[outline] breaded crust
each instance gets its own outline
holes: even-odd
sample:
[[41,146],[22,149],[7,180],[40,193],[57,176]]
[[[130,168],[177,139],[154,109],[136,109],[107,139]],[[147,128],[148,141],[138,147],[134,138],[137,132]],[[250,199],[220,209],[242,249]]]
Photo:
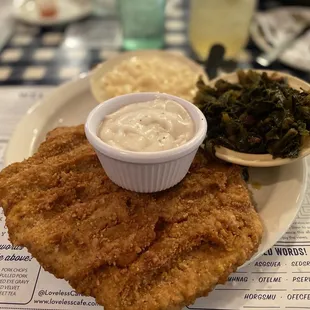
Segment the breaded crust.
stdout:
[[108,310],[150,310],[179,309],[194,302],[197,297],[205,296],[219,283],[224,283],[230,273],[234,271],[255,253],[260,243],[263,231],[260,219],[252,204],[248,190],[241,176],[241,169],[237,166],[211,162],[199,151],[186,178],[172,189],[155,194],[138,194],[121,189],[110,181],[101,166],[92,148],[87,142],[82,125],[76,127],[58,128],[50,132],[36,154],[23,162],[14,164],[4,169],[0,174],[0,202],[5,214],[10,240],[14,245],[25,246],[44,268],[59,278],[64,278],[80,293],[92,296]]

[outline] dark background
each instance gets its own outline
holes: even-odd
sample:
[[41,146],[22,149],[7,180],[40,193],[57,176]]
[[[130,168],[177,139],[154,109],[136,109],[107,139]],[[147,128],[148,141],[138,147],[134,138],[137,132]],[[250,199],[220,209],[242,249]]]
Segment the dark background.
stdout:
[[296,1],[290,0],[280,0],[276,1],[270,0],[260,0],[259,3],[260,9],[263,9],[275,7],[281,5],[293,5],[298,6],[303,5],[310,6],[310,0],[294,0]]

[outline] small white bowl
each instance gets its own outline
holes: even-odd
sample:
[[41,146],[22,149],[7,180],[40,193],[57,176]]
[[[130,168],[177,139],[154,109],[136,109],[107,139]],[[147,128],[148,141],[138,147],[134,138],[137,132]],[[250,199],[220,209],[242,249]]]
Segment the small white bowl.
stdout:
[[[310,139],[307,139],[304,144],[300,152],[300,155],[296,158],[275,158],[270,154],[253,154],[238,152],[227,148],[222,146],[215,147],[215,155],[220,159],[232,163],[244,166],[255,167],[273,167],[288,164],[307,156],[310,155]],[[276,78],[286,78],[289,86],[293,88],[298,90],[303,89],[309,92],[310,86],[307,82],[288,74],[282,72],[269,70],[251,70],[261,74],[264,72],[266,72],[268,76],[273,76]],[[231,73],[222,75],[215,79],[209,82],[208,85],[214,87],[216,82],[220,79],[222,79],[231,83],[238,83],[238,76],[236,72]]]
[[[158,192],[169,188],[180,182],[186,175],[198,149],[206,136],[207,128],[207,122],[202,112],[191,103],[178,97],[167,94],[149,92],[145,93],[137,93],[119,96],[108,100],[102,103],[93,109],[88,116],[85,126],[85,131],[87,139],[94,148],[101,163],[108,177],[116,184],[126,189],[137,192]],[[183,145],[172,149],[156,152],[140,152],[126,151],[115,148],[103,142],[98,136],[98,129],[105,116],[114,112],[124,106],[134,103],[149,101],[158,98],[169,99],[178,103],[186,109],[195,123],[196,132],[193,138]]]

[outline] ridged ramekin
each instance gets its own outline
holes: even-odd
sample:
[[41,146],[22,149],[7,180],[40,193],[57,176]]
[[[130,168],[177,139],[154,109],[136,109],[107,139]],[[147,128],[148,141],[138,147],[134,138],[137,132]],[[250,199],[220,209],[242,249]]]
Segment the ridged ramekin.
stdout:
[[[108,100],[95,107],[88,116],[85,126],[85,131],[87,139],[94,148],[99,159],[108,177],[116,184],[131,191],[148,193],[161,191],[169,188],[180,182],[186,175],[198,149],[206,136],[207,128],[207,122],[202,112],[195,106],[191,103],[178,97],[167,94],[149,92],[145,93],[136,93],[119,96]],[[154,152],[137,152],[120,150],[105,143],[98,136],[99,127],[105,116],[114,112],[124,106],[129,104],[148,101],[157,99],[155,98],[168,99],[172,100],[183,106],[189,113],[195,125],[195,134],[193,138],[183,145],[169,150]]]

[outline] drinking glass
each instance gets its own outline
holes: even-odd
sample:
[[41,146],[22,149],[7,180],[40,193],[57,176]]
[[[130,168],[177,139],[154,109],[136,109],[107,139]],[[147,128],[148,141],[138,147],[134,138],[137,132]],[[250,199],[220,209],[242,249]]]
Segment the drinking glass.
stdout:
[[190,0],[190,7],[189,30],[189,41],[194,51],[201,60],[204,60],[207,56],[209,49],[215,44],[221,44],[225,46],[226,50],[226,58],[235,58],[246,44],[248,39],[249,29],[251,20],[256,7],[256,0]]
[[119,15],[122,27],[123,37],[123,47],[128,50],[145,49],[154,49],[162,47],[164,43],[164,31],[165,9],[165,0],[118,0],[118,7]]

